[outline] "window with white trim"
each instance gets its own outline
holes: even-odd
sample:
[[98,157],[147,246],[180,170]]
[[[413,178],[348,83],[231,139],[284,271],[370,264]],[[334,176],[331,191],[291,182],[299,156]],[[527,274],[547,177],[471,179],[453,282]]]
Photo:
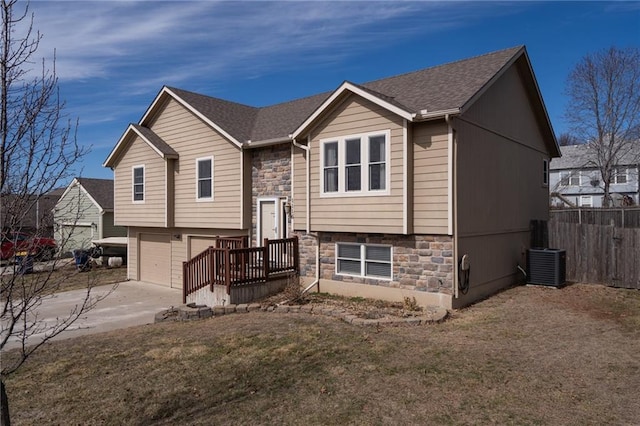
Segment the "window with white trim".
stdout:
[[559,175],[560,177],[560,184],[563,186],[580,186],[580,171],[560,171]]
[[592,196],[581,196],[580,199],[580,206],[583,207],[593,207],[593,200]]
[[548,159],[543,159],[543,177],[542,182],[543,186],[548,186],[549,182],[549,163]]
[[618,167],[614,169],[614,170],[612,183],[617,184],[624,184],[628,182],[627,171],[627,169],[622,167]]
[[144,202],[145,167],[143,166],[134,166],[132,169],[132,186],[133,202]]
[[390,131],[381,131],[321,140],[321,181],[322,185],[321,192],[323,196],[358,195],[388,195],[389,181],[389,169]]
[[391,280],[393,271],[392,264],[392,250],[391,246],[366,244],[344,243],[336,243],[336,273],[339,274],[381,279]]
[[196,197],[197,201],[213,201],[213,157],[207,157],[205,158],[200,158],[196,159]]

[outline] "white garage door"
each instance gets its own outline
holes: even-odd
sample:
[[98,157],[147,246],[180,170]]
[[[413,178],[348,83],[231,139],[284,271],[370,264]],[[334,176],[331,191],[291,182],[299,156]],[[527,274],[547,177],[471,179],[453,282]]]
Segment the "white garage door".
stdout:
[[140,270],[139,275],[141,281],[171,286],[171,264],[170,241],[170,236],[161,234],[140,234],[139,245],[139,260]]
[[199,254],[205,250],[210,246],[215,246],[215,238],[211,237],[190,237],[190,245],[189,258],[192,258]]

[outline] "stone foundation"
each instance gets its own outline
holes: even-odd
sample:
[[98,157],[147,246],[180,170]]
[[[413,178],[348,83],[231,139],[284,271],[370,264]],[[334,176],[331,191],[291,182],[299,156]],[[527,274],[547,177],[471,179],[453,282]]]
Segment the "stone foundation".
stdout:
[[[320,233],[320,279],[333,281],[372,285],[422,292],[428,292],[452,295],[454,290],[453,279],[454,274],[453,239],[449,236],[422,235],[368,234],[338,233]],[[393,252],[393,280],[385,280],[336,274],[335,244],[346,242],[391,245]],[[300,244],[300,276],[310,279],[315,277],[316,248],[316,238],[298,232]]]

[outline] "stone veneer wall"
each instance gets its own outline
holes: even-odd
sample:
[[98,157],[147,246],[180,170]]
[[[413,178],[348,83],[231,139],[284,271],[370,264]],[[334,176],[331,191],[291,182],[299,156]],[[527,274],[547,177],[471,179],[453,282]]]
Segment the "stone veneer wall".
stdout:
[[[330,280],[365,284],[420,291],[453,294],[453,270],[454,266],[453,251],[453,239],[449,236],[417,235],[367,234],[340,233],[320,233],[320,278]],[[335,274],[335,246],[336,242],[349,242],[390,245],[393,247],[393,280],[391,281]],[[301,276],[310,277],[315,276],[315,238],[305,236],[302,232],[300,236],[300,262]]]
[[[253,244],[256,245],[255,239],[257,234],[257,198],[262,197],[291,197],[291,149],[289,144],[281,144],[252,150],[252,232]],[[290,217],[289,219],[289,230],[290,228]]]
[[296,231],[291,233],[291,236],[298,236],[299,246],[299,272],[301,277],[305,277],[313,279],[315,278],[316,270],[316,252],[317,240],[314,236],[306,234],[305,232],[300,232]]

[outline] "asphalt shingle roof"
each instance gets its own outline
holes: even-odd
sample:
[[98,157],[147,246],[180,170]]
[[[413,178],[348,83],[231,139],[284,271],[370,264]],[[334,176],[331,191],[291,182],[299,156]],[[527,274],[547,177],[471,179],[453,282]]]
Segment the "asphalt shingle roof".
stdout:
[[150,129],[136,124],[131,125],[137,130],[157,149],[163,154],[166,155],[178,156],[177,152],[154,132]]
[[[524,47],[519,46],[471,58],[370,82],[355,85],[403,109],[416,113],[425,110],[433,112],[462,108]],[[333,92],[328,92],[275,105],[259,108],[244,105],[175,88],[169,86],[169,89],[210,120],[218,125],[242,144],[249,140],[254,142],[287,137],[301,125]]]
[[[553,159],[550,164],[550,170],[571,169],[576,169],[594,167],[590,162],[594,156],[588,144],[560,146],[562,157]],[[620,159],[616,160],[616,165],[627,166],[637,164],[640,160],[640,142],[630,149],[624,151]]]
[[106,179],[84,178],[80,177],[76,179],[83,187],[103,209],[114,209],[114,181],[110,179]]

